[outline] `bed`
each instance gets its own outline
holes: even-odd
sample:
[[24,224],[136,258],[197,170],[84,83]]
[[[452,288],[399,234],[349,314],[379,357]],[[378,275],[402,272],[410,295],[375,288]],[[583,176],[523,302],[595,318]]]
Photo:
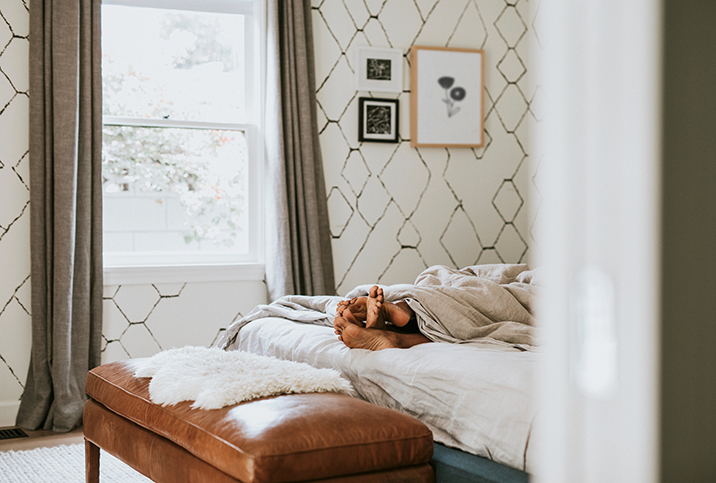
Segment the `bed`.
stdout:
[[[228,350],[240,350],[281,359],[307,363],[317,368],[334,368],[352,383],[356,396],[375,404],[397,410],[420,420],[432,430],[435,443],[433,463],[438,481],[526,482],[533,463],[531,436],[537,409],[531,389],[533,371],[538,355],[531,339],[525,339],[524,320],[517,331],[506,330],[506,319],[496,320],[494,307],[478,309],[494,324],[489,333],[495,337],[474,337],[454,343],[431,343],[417,345],[408,349],[389,349],[378,351],[351,349],[338,340],[332,326],[336,305],[343,298],[326,296],[310,297],[293,296],[280,299],[272,304],[258,307],[249,315],[231,326],[217,345]],[[491,290],[507,291],[508,296],[517,289],[535,294],[531,276],[526,266],[477,266],[453,272],[481,279],[479,290],[493,300],[496,295]],[[420,281],[420,276],[415,284],[383,287],[387,300],[403,299]],[[421,313],[437,314],[435,308],[418,300],[414,307],[420,321]],[[532,310],[522,294],[513,297],[528,313]],[[367,293],[369,286],[360,286],[346,296]],[[429,338],[439,340],[441,336],[432,334]],[[428,330],[421,324],[421,332]]]

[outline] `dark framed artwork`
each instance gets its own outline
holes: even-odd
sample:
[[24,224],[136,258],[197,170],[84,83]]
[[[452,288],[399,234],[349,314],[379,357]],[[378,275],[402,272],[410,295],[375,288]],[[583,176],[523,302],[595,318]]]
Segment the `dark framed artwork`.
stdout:
[[359,46],[355,48],[356,80],[356,90],[361,91],[390,92],[402,92],[403,88],[402,72],[403,68],[403,51],[399,49]]
[[484,50],[412,46],[411,54],[411,146],[420,147],[482,147],[484,143]]
[[399,140],[399,101],[396,99],[382,99],[361,97],[359,100],[359,125],[358,140],[362,142],[366,141],[377,142],[397,143]]

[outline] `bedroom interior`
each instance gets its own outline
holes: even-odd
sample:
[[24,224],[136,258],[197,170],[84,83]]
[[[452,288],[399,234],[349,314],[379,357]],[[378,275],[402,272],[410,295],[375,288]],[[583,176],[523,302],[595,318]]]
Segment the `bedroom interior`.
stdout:
[[[544,408],[533,479],[542,481],[710,481],[716,474],[713,451],[716,357],[708,342],[714,340],[713,281],[707,276],[716,266],[711,247],[714,239],[713,148],[706,134],[716,128],[714,97],[709,93],[716,75],[712,59],[716,42],[710,28],[716,7],[700,2],[607,2],[579,7],[566,1],[446,0],[312,1],[318,123],[331,229],[336,294],[344,295],[361,283],[409,283],[428,266],[441,264],[457,268],[475,264],[543,262],[548,267],[543,302],[544,358],[534,386]],[[357,142],[358,93],[353,88],[353,48],[367,44],[408,49],[414,45],[478,48],[486,51],[485,94],[486,147],[477,149],[410,148],[408,57],[404,57],[404,92],[392,96],[400,100],[400,142],[396,144]],[[13,426],[28,369],[31,344],[30,315],[28,1],[2,0],[0,10],[0,330],[0,427]],[[216,270],[214,276],[179,270],[137,275],[122,269],[105,270],[102,362],[150,356],[167,348],[215,343],[230,324],[268,300],[261,272]],[[579,335],[591,334],[592,345]],[[555,117],[545,120],[546,107]]]

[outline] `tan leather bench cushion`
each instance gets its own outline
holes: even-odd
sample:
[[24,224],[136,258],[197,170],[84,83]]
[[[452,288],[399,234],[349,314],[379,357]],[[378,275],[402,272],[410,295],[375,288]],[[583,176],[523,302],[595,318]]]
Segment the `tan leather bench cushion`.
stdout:
[[275,483],[318,479],[423,464],[429,461],[433,447],[432,434],[426,426],[412,417],[347,396],[333,393],[315,393],[264,398],[214,410],[192,410],[190,401],[166,407],[153,404],[149,398],[149,378],[134,378],[131,361],[120,361],[95,368],[87,375],[86,391],[89,396],[112,411],[174,442],[207,463],[240,480],[249,483]]

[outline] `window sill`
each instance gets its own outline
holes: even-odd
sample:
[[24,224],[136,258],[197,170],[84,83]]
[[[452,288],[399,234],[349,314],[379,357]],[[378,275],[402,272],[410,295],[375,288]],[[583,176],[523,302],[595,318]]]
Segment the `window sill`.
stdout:
[[263,281],[265,277],[264,263],[237,263],[235,264],[168,265],[140,266],[105,266],[103,271],[104,275],[104,285],[171,283],[202,282],[247,281]]

